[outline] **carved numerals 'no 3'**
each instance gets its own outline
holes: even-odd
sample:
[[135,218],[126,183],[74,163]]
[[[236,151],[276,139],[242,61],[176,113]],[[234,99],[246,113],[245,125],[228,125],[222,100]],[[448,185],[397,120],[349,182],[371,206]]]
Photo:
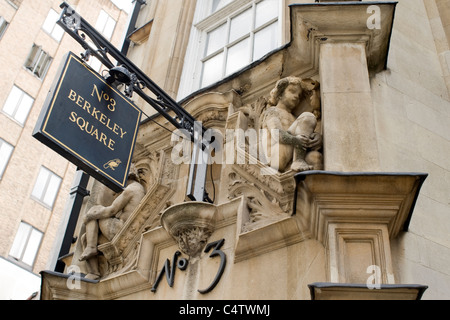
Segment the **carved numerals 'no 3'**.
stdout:
[[[177,260],[181,253],[180,251],[176,251],[173,257],[173,263],[171,269],[171,264],[169,259],[166,260],[164,266],[160,272],[154,284],[151,289],[152,292],[156,292],[158,286],[165,273],[166,279],[170,287],[173,287],[174,282],[175,278],[175,273],[176,267],[182,271],[186,270],[188,264],[188,260],[184,258]],[[224,252],[219,249],[224,245],[225,239],[222,239],[217,241],[207,244],[204,251],[206,253],[210,252],[212,248],[213,249],[209,257],[212,258],[219,256],[220,258],[220,263],[218,271],[213,281],[206,289],[202,290],[198,290],[201,294],[205,294],[213,290],[220,280],[223,274],[226,264],[226,256]]]

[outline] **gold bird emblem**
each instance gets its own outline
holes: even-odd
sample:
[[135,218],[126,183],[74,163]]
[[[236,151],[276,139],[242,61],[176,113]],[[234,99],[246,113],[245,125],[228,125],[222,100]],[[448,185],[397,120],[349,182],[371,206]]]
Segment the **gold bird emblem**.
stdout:
[[104,163],[104,168],[107,169],[112,169],[114,172],[115,168],[116,168],[121,164],[121,160],[119,159],[115,159],[108,161],[105,165]]

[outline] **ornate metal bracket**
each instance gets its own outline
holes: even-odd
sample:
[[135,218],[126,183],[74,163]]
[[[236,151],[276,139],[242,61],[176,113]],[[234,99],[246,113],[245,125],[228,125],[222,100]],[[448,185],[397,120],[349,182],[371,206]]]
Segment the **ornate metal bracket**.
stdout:
[[[86,50],[81,56],[86,61],[90,56],[94,56],[109,69],[119,65],[123,66],[131,73],[133,81],[127,85],[125,92],[129,97],[134,91],[148,103],[160,114],[166,118],[169,122],[177,128],[186,130],[189,134],[192,141],[195,142],[194,127],[195,118],[192,116],[164,91],[158,86],[143,72],[128,59],[121,51],[116,48],[107,40],[72,8],[65,2],[59,6],[63,9],[58,24]],[[144,88],[148,88],[156,97],[156,99],[151,97],[144,92]],[[202,126],[202,136],[206,129]]]

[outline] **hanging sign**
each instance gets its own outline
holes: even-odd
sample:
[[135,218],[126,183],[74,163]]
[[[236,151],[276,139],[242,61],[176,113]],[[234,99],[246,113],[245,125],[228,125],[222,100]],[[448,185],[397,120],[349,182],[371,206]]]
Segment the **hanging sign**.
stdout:
[[126,184],[141,117],[141,111],[130,100],[117,90],[109,85],[102,76],[95,72],[74,54],[69,52],[61,65],[60,70],[48,95],[33,133],[34,137],[116,192],[122,191]]

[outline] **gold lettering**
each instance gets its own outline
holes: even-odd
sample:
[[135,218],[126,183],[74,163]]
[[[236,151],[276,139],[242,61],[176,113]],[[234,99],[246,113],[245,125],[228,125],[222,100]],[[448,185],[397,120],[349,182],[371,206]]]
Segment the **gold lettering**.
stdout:
[[102,98],[103,91],[102,90],[102,94],[100,94],[96,85],[94,84],[93,90],[91,94],[92,97],[94,97],[94,93],[95,91],[99,102],[101,102],[101,98]]
[[100,112],[101,111],[97,110],[94,106],[92,113],[90,114],[97,120],[99,120],[98,115]]
[[74,123],[78,126],[80,130],[85,132],[93,137],[104,145],[109,149],[113,151],[115,150],[115,141],[112,139],[108,138],[108,137],[105,133],[101,132],[92,124],[87,121],[82,117],[78,116],[76,112],[71,112],[69,119],[70,121]]
[[73,90],[71,89],[70,93],[68,97],[70,100],[75,101],[76,99],[77,93]]
[[95,129],[93,133],[90,135],[93,136],[95,135],[96,139],[99,140],[98,131],[98,129]]
[[106,125],[106,127],[112,131],[113,131],[113,129],[110,125],[110,121],[112,121],[108,118]]
[[82,117],[78,117],[76,122],[80,129],[80,130],[84,131],[85,125],[86,127],[86,122]]
[[82,103],[84,100],[84,98],[80,95],[79,94],[76,102],[76,103],[78,106],[83,107]]
[[107,146],[107,145],[106,141],[107,137],[104,133],[101,133],[101,135],[99,141],[104,143],[105,146]]
[[86,122],[86,124],[85,129],[86,133],[91,134],[92,134],[92,133],[94,129],[94,125],[91,124],[91,126],[90,130],[88,130],[89,124],[89,122]]
[[114,149],[115,141],[111,139],[109,139],[108,148],[113,151],[114,151]]
[[123,136],[128,132],[124,132],[122,128],[120,126],[119,128],[121,132],[121,137],[123,140]]
[[99,120],[101,124],[102,123],[104,125],[106,125],[106,119],[108,119],[105,114],[102,113]]
[[77,119],[77,114],[75,112],[71,112],[71,116],[69,118],[70,121],[75,123]]
[[119,135],[118,129],[120,128],[115,122],[114,124],[114,128],[112,130],[115,134]]
[[109,105],[107,106],[109,110],[113,112],[115,111],[116,102],[112,97],[110,100],[111,104],[107,104]]
[[83,108],[85,110],[89,113],[90,113],[91,104],[86,100],[85,101]]

